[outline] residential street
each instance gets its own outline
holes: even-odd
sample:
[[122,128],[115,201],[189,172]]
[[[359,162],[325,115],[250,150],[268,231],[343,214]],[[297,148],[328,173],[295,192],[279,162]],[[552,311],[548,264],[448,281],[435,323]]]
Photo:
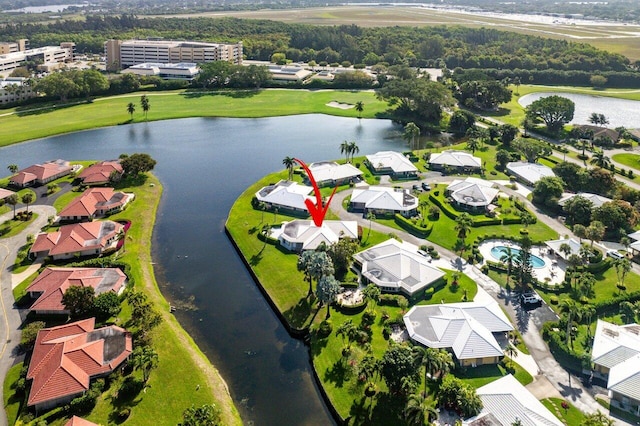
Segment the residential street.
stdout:
[[[521,334],[533,358],[539,367],[540,374],[535,377],[535,381],[527,386],[538,398],[561,396],[565,398],[582,411],[589,413],[605,410],[583,386],[579,378],[571,375],[557,363],[540,334],[540,328],[547,321],[558,319],[555,314],[546,304],[532,311],[524,310],[520,305],[516,296],[509,295],[493,280],[480,272],[479,268],[463,263],[455,253],[432,242],[414,236],[408,233],[373,222],[369,222],[361,213],[351,213],[342,208],[343,202],[353,191],[347,190],[335,194],[330,208],[342,220],[356,220],[362,226],[365,237],[370,225],[372,230],[386,234],[393,233],[402,239],[419,246],[425,244],[434,245],[441,257],[440,265],[445,264],[452,269],[459,269],[469,276],[501,305]],[[540,220],[558,232],[561,236],[568,235],[573,236],[570,230],[557,220],[542,213],[528,201],[524,197],[520,197]],[[460,177],[449,176],[443,177],[433,173],[428,173],[424,181],[432,184],[438,182],[449,182]],[[412,187],[417,181],[393,183],[394,186]],[[509,194],[515,194],[515,191],[500,185],[501,190]],[[616,425],[629,425],[629,423],[615,418]],[[518,362],[517,356],[514,361]]]

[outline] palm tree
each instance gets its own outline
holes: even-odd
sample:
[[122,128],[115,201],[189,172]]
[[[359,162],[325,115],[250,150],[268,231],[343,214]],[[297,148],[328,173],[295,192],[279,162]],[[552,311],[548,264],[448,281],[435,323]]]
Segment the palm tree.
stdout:
[[366,213],[366,219],[370,220],[369,221],[369,225],[367,237],[367,241],[369,240],[370,232],[371,234],[372,221],[376,219],[376,217],[374,213],[370,211]]
[[14,220],[16,216],[15,209],[16,211],[16,206],[18,202],[18,195],[14,193],[6,198],[5,201],[8,204],[13,206],[13,218]]
[[427,380],[429,375],[433,378],[435,371],[439,370],[439,366],[440,360],[437,349],[420,346],[414,346],[412,355],[417,364],[424,368],[424,390],[423,392],[426,397],[427,393]]
[[288,171],[288,180],[292,182],[293,176],[293,172],[295,164],[295,159],[289,156],[287,156],[282,160],[282,164],[285,165],[285,166]]
[[509,285],[509,281],[511,276],[513,267],[517,257],[517,252],[513,250],[510,246],[506,246],[501,253],[500,261],[507,265],[507,286]]
[[631,269],[631,264],[629,260],[625,257],[614,260],[614,267],[615,267],[619,285],[624,287],[624,283],[626,276]]
[[351,155],[351,162],[353,162],[353,160],[354,154],[359,153],[360,150],[355,141],[353,141],[349,143],[349,151]]
[[509,364],[513,367],[513,359],[518,356],[518,352],[514,346],[510,343],[505,347],[504,351],[506,355],[510,358],[510,360]]
[[355,109],[358,113],[358,118],[361,119],[361,115],[363,111],[364,107],[364,103],[361,101],[357,101],[355,104]]
[[565,259],[567,259],[569,255],[570,255],[572,251],[570,245],[566,243],[562,243],[559,248],[559,251],[565,255]]
[[[336,331],[336,336],[341,336],[344,345],[346,349],[350,348],[351,341],[351,337],[357,332],[357,327],[353,324],[352,320],[347,320],[340,325]],[[345,338],[348,340],[345,342]]]
[[149,109],[150,111],[150,103],[148,98],[146,95],[142,95],[140,100],[141,106],[145,115],[145,119],[146,121],[148,114]]
[[456,224],[454,229],[456,230],[460,239],[464,242],[473,224],[473,221],[471,217],[468,213],[464,212],[459,215],[455,220]]
[[433,402],[429,401],[422,393],[418,394],[413,394],[409,396],[407,404],[404,410],[404,416],[408,425],[423,426],[425,423],[437,418],[437,412]]
[[469,138],[467,142],[466,149],[468,149],[472,151],[472,155],[476,150],[480,148],[480,140],[477,138]]
[[157,367],[158,361],[158,354],[151,346],[147,345],[137,347],[132,353],[131,360],[133,367],[137,369],[141,369],[143,373],[143,379],[145,383],[148,381],[150,374],[151,370]]
[[129,114],[131,119],[133,119],[133,115],[135,111],[135,104],[131,102],[127,105],[127,111]]
[[21,199],[22,203],[26,205],[26,211],[28,214],[28,205],[33,202],[34,196],[34,194],[30,191],[22,195]]
[[440,381],[450,372],[454,369],[455,365],[452,355],[450,352],[444,349],[439,349],[438,352],[438,378]]
[[587,337],[590,341],[591,337],[591,324],[593,316],[593,315],[597,314],[594,306],[590,304],[587,304],[582,307],[582,310],[581,315],[584,320],[587,327]]
[[267,207],[266,203],[262,202],[258,202],[257,206],[260,211],[261,209],[262,214],[261,219],[261,223],[265,222],[264,221],[264,214],[267,209]]
[[595,164],[597,166],[601,168],[604,168],[609,165],[610,161],[611,161],[609,157],[605,155],[603,150],[599,150],[595,151],[591,160],[590,161],[591,164]]
[[15,164],[11,164],[7,167],[11,174],[15,174],[18,170],[18,166]]
[[420,134],[420,129],[414,122],[410,122],[405,125],[404,130],[402,137],[410,144],[410,147],[413,151],[415,144],[415,140]]
[[572,325],[574,320],[580,318],[580,308],[576,302],[572,299],[566,298],[560,303],[561,312],[565,313],[567,317],[566,343],[566,346],[573,348],[572,343],[571,337],[571,333]]
[[345,154],[345,162],[348,162],[350,153],[350,144],[349,142],[345,140],[340,145],[340,152],[341,154]]
[[588,120],[591,123],[595,125],[600,125],[600,116],[598,113],[594,112],[592,112]]

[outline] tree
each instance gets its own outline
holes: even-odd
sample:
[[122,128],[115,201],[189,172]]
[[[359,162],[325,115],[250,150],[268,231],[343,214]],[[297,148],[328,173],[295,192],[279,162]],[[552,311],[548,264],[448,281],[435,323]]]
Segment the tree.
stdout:
[[408,425],[423,426],[427,422],[429,423],[437,418],[437,413],[436,408],[433,402],[428,400],[424,394],[420,393],[421,394],[411,394],[403,411],[404,417]]
[[565,258],[569,258],[567,257],[571,254],[572,250],[569,244],[565,243],[562,243],[559,248],[559,251],[565,255]]
[[13,206],[13,219],[15,220],[16,215],[15,210],[16,210],[16,206],[18,203],[18,195],[14,193],[14,194],[11,195],[5,198],[5,202],[8,204]]
[[139,346],[134,349],[131,355],[131,362],[134,368],[142,371],[143,375],[143,380],[145,383],[148,381],[150,374],[153,369],[157,368],[159,358],[157,353],[149,344],[144,346]]
[[504,147],[509,147],[512,141],[514,140],[518,133],[518,129],[516,126],[509,124],[505,124],[500,126],[499,127],[500,139]]
[[375,214],[371,211],[370,211],[366,213],[366,218],[369,222],[369,226],[367,236],[367,241],[369,240],[370,232],[371,234],[372,221],[376,219],[376,218]]
[[566,201],[563,207],[567,219],[567,223],[571,225],[579,224],[582,225],[587,225],[591,222],[591,218],[593,207],[593,203],[588,199],[582,196],[578,195]]
[[612,426],[615,424],[613,420],[598,410],[598,412],[585,415],[580,425],[581,426]]
[[131,120],[133,119],[133,115],[135,111],[135,104],[131,102],[127,104],[127,111],[130,116]]
[[43,93],[50,97],[58,97],[62,102],[66,102],[69,97],[75,96],[80,93],[80,88],[78,86],[73,80],[69,74],[61,72],[54,72],[39,80],[35,87],[35,91]]
[[592,75],[590,78],[590,83],[593,87],[597,88],[601,88],[606,85],[607,81],[606,77],[602,75],[596,74],[597,75]]
[[586,238],[591,241],[591,246],[592,248],[595,241],[601,241],[605,234],[605,226],[599,221],[595,220],[586,228],[585,232]]
[[304,273],[306,278],[309,283],[309,288],[308,295],[311,295],[313,291],[312,288],[312,284],[311,265],[313,261],[313,258],[316,252],[312,250],[308,250],[302,252],[298,258],[297,265],[297,270]]
[[458,109],[451,115],[448,126],[448,130],[453,133],[459,136],[465,135],[467,131],[475,125],[476,118],[474,114],[468,111],[464,110]]
[[221,410],[214,404],[205,404],[197,408],[193,405],[185,410],[183,413],[183,420],[180,426],[217,426],[221,424]]
[[638,221],[638,213],[634,207],[629,202],[622,200],[613,200],[602,204],[602,205],[594,209],[592,213],[592,219],[601,222],[605,227],[607,231],[611,234],[616,231],[622,229],[624,233],[634,228]]
[[358,248],[358,243],[354,240],[347,238],[342,238],[330,246],[327,251],[332,261],[335,270],[335,274],[338,278],[342,278],[348,271],[352,263],[354,255]]
[[480,148],[481,142],[481,140],[477,138],[469,138],[467,141],[466,149],[472,150],[472,154],[474,154],[476,150]]
[[111,291],[107,291],[96,296],[94,300],[94,311],[96,316],[101,319],[107,319],[118,314],[121,309],[119,296],[115,292]]
[[46,326],[46,323],[42,321],[35,321],[30,323],[29,323],[22,328],[21,339],[20,344],[23,349],[27,351],[32,349],[36,340],[38,332]]
[[29,191],[25,193],[24,193],[21,198],[21,202],[26,205],[26,210],[28,214],[28,208],[29,204],[33,202],[34,198],[34,196],[33,192]]
[[516,272],[518,280],[518,284],[522,290],[533,280],[533,267],[531,261],[531,240],[525,236],[520,241],[520,250],[516,256],[515,262],[516,266]]
[[456,224],[454,228],[457,232],[458,237],[464,242],[467,236],[470,231],[473,224],[473,220],[469,214],[463,211],[455,220]]
[[162,322],[162,317],[160,314],[149,301],[145,294],[137,291],[131,291],[127,293],[127,301],[132,308],[132,312],[130,321],[131,325],[138,328],[139,333],[143,341],[147,337],[149,332],[156,327]]
[[497,166],[498,166],[500,170],[505,170],[507,163],[511,162],[512,160],[512,154],[508,151],[503,149],[499,149],[496,153],[496,157],[495,155]]
[[511,342],[505,347],[504,351],[506,355],[510,358],[509,364],[513,367],[513,360],[517,355],[518,357],[518,352]]
[[412,150],[416,148],[415,142],[416,138],[420,136],[420,129],[414,122],[410,122],[405,125],[403,135],[402,133],[402,138],[410,144],[410,149]]
[[11,164],[7,167],[8,169],[12,175],[17,173],[18,169],[18,166],[15,164]]
[[507,265],[507,287],[509,284],[509,280],[513,271],[513,267],[516,261],[517,257],[517,252],[513,250],[511,246],[506,246],[502,252],[501,256],[499,260]]
[[572,327],[573,321],[579,318],[581,313],[579,305],[572,299],[567,298],[562,300],[560,307],[561,312],[565,314],[566,316],[567,327],[566,332],[566,344],[567,348],[573,348],[572,341]]
[[614,260],[614,265],[616,272],[619,286],[624,286],[626,276],[631,269],[631,264],[629,260],[625,257]]
[[369,283],[362,291],[362,292],[367,302],[368,306],[370,301],[371,302],[377,303],[380,299],[381,294],[381,290],[376,284],[372,283]]
[[350,143],[346,140],[342,142],[340,146],[340,152],[341,154],[345,154],[345,162],[347,162],[349,161],[350,149]]
[[598,167],[603,168],[607,167],[610,163],[610,161],[611,161],[609,157],[605,155],[603,150],[599,149],[599,150],[594,151],[592,158],[589,163],[596,165]]
[[424,370],[423,382],[424,386],[423,392],[426,397],[427,391],[427,380],[429,375],[433,378],[435,373],[439,368],[441,359],[438,354],[438,350],[434,348],[430,348],[418,345],[413,347],[413,357],[417,365],[421,366]]
[[539,119],[543,121],[549,131],[555,134],[566,124],[573,119],[575,108],[574,102],[569,99],[560,96],[554,95],[553,96],[545,97],[539,99],[530,104],[526,109],[526,116],[533,119]]
[[624,301],[620,303],[619,311],[621,315],[624,320],[625,324],[635,323],[638,315],[640,312],[640,305],[637,301],[634,305],[634,303],[628,301]]
[[353,157],[355,153],[356,155],[360,151],[358,146],[355,141],[353,141],[349,143],[349,151],[351,155],[351,161],[353,161]]
[[349,348],[351,340],[356,334],[358,330],[351,319],[345,321],[340,325],[336,331],[336,336],[340,336],[342,339],[344,345],[345,343],[345,338],[347,339],[346,348]]
[[529,163],[533,163],[537,162],[541,158],[550,155],[552,151],[548,144],[542,141],[526,139],[522,138],[517,138],[513,143],[514,149],[523,154]]
[[79,318],[89,314],[94,310],[95,291],[93,287],[89,286],[85,287],[81,286],[70,286],[64,293],[62,299],[62,304],[64,305],[65,309],[69,311],[72,318]]
[[532,194],[533,203],[545,205],[552,208],[556,206],[558,201],[562,194],[564,189],[562,180],[560,178],[553,176],[545,176],[536,182]]
[[528,211],[526,210],[524,210],[519,213],[521,225],[522,224],[526,230],[527,226],[536,222],[536,218]]
[[391,343],[381,359],[381,374],[391,393],[397,394],[401,394],[407,391],[407,382],[415,388],[420,378],[420,370],[416,368],[416,364],[413,355],[412,349],[405,345]]
[[234,69],[234,65],[227,61],[215,61],[202,64],[199,65],[200,71],[195,81],[200,84],[202,88],[223,87],[228,84]]
[[328,319],[330,316],[330,306],[335,300],[340,290],[340,283],[335,279],[333,275],[324,275],[318,282],[316,293],[319,301],[323,304],[327,306],[327,313],[326,318]]
[[282,160],[282,164],[285,165],[285,166],[288,171],[288,180],[291,181],[293,180],[293,172],[295,164],[296,164],[294,158],[290,157],[291,156],[287,156]]
[[137,176],[142,173],[145,173],[152,170],[155,166],[157,162],[148,154],[144,153],[135,153],[122,159],[120,163],[124,170],[125,174],[132,176]]
[[464,418],[475,416],[482,410],[483,406],[482,401],[472,386],[449,374],[443,381],[440,387],[438,395],[438,401],[448,409],[452,409],[459,408]]
[[143,111],[145,115],[145,119],[146,121],[148,114],[149,109],[150,111],[150,103],[149,99],[146,95],[142,95],[140,99],[140,103]]
[[364,103],[361,101],[357,101],[355,104],[355,109],[358,113],[358,118],[361,119],[362,113],[364,109]]

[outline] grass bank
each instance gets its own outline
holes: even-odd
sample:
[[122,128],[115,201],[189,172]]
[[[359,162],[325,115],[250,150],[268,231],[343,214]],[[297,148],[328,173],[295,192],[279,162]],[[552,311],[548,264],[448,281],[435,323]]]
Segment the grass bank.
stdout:
[[[376,118],[387,109],[387,104],[376,99],[375,93],[368,91],[344,91],[322,90],[316,91],[300,90],[274,89],[274,90],[218,92],[182,91],[154,92],[141,92],[118,96],[101,98],[88,102],[76,104],[67,104],[16,108],[8,110],[0,116],[0,147],[23,141],[94,128],[148,121],[195,117],[225,117],[254,118],[316,113],[348,117],[359,117],[354,108],[343,109],[326,106],[331,101],[349,104],[354,104],[359,101],[364,102],[363,118]],[[127,105],[131,102],[138,106],[141,94],[146,94],[151,102],[147,120],[141,112],[135,112],[132,120],[127,111]]]

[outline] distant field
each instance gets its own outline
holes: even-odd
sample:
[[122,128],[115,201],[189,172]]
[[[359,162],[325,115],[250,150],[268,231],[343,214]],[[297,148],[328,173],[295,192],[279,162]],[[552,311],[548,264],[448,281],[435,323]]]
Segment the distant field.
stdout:
[[528,19],[513,15],[507,16],[490,16],[425,8],[418,6],[340,6],[332,7],[299,9],[201,13],[196,15],[171,15],[175,16],[197,16],[220,17],[229,16],[248,19],[266,19],[291,23],[301,23],[315,25],[349,25],[354,24],[365,27],[402,26],[460,25],[470,27],[489,27],[521,33],[588,43],[605,50],[622,54],[633,60],[640,60],[640,26],[619,24],[595,24],[583,23],[571,24],[534,22]]

